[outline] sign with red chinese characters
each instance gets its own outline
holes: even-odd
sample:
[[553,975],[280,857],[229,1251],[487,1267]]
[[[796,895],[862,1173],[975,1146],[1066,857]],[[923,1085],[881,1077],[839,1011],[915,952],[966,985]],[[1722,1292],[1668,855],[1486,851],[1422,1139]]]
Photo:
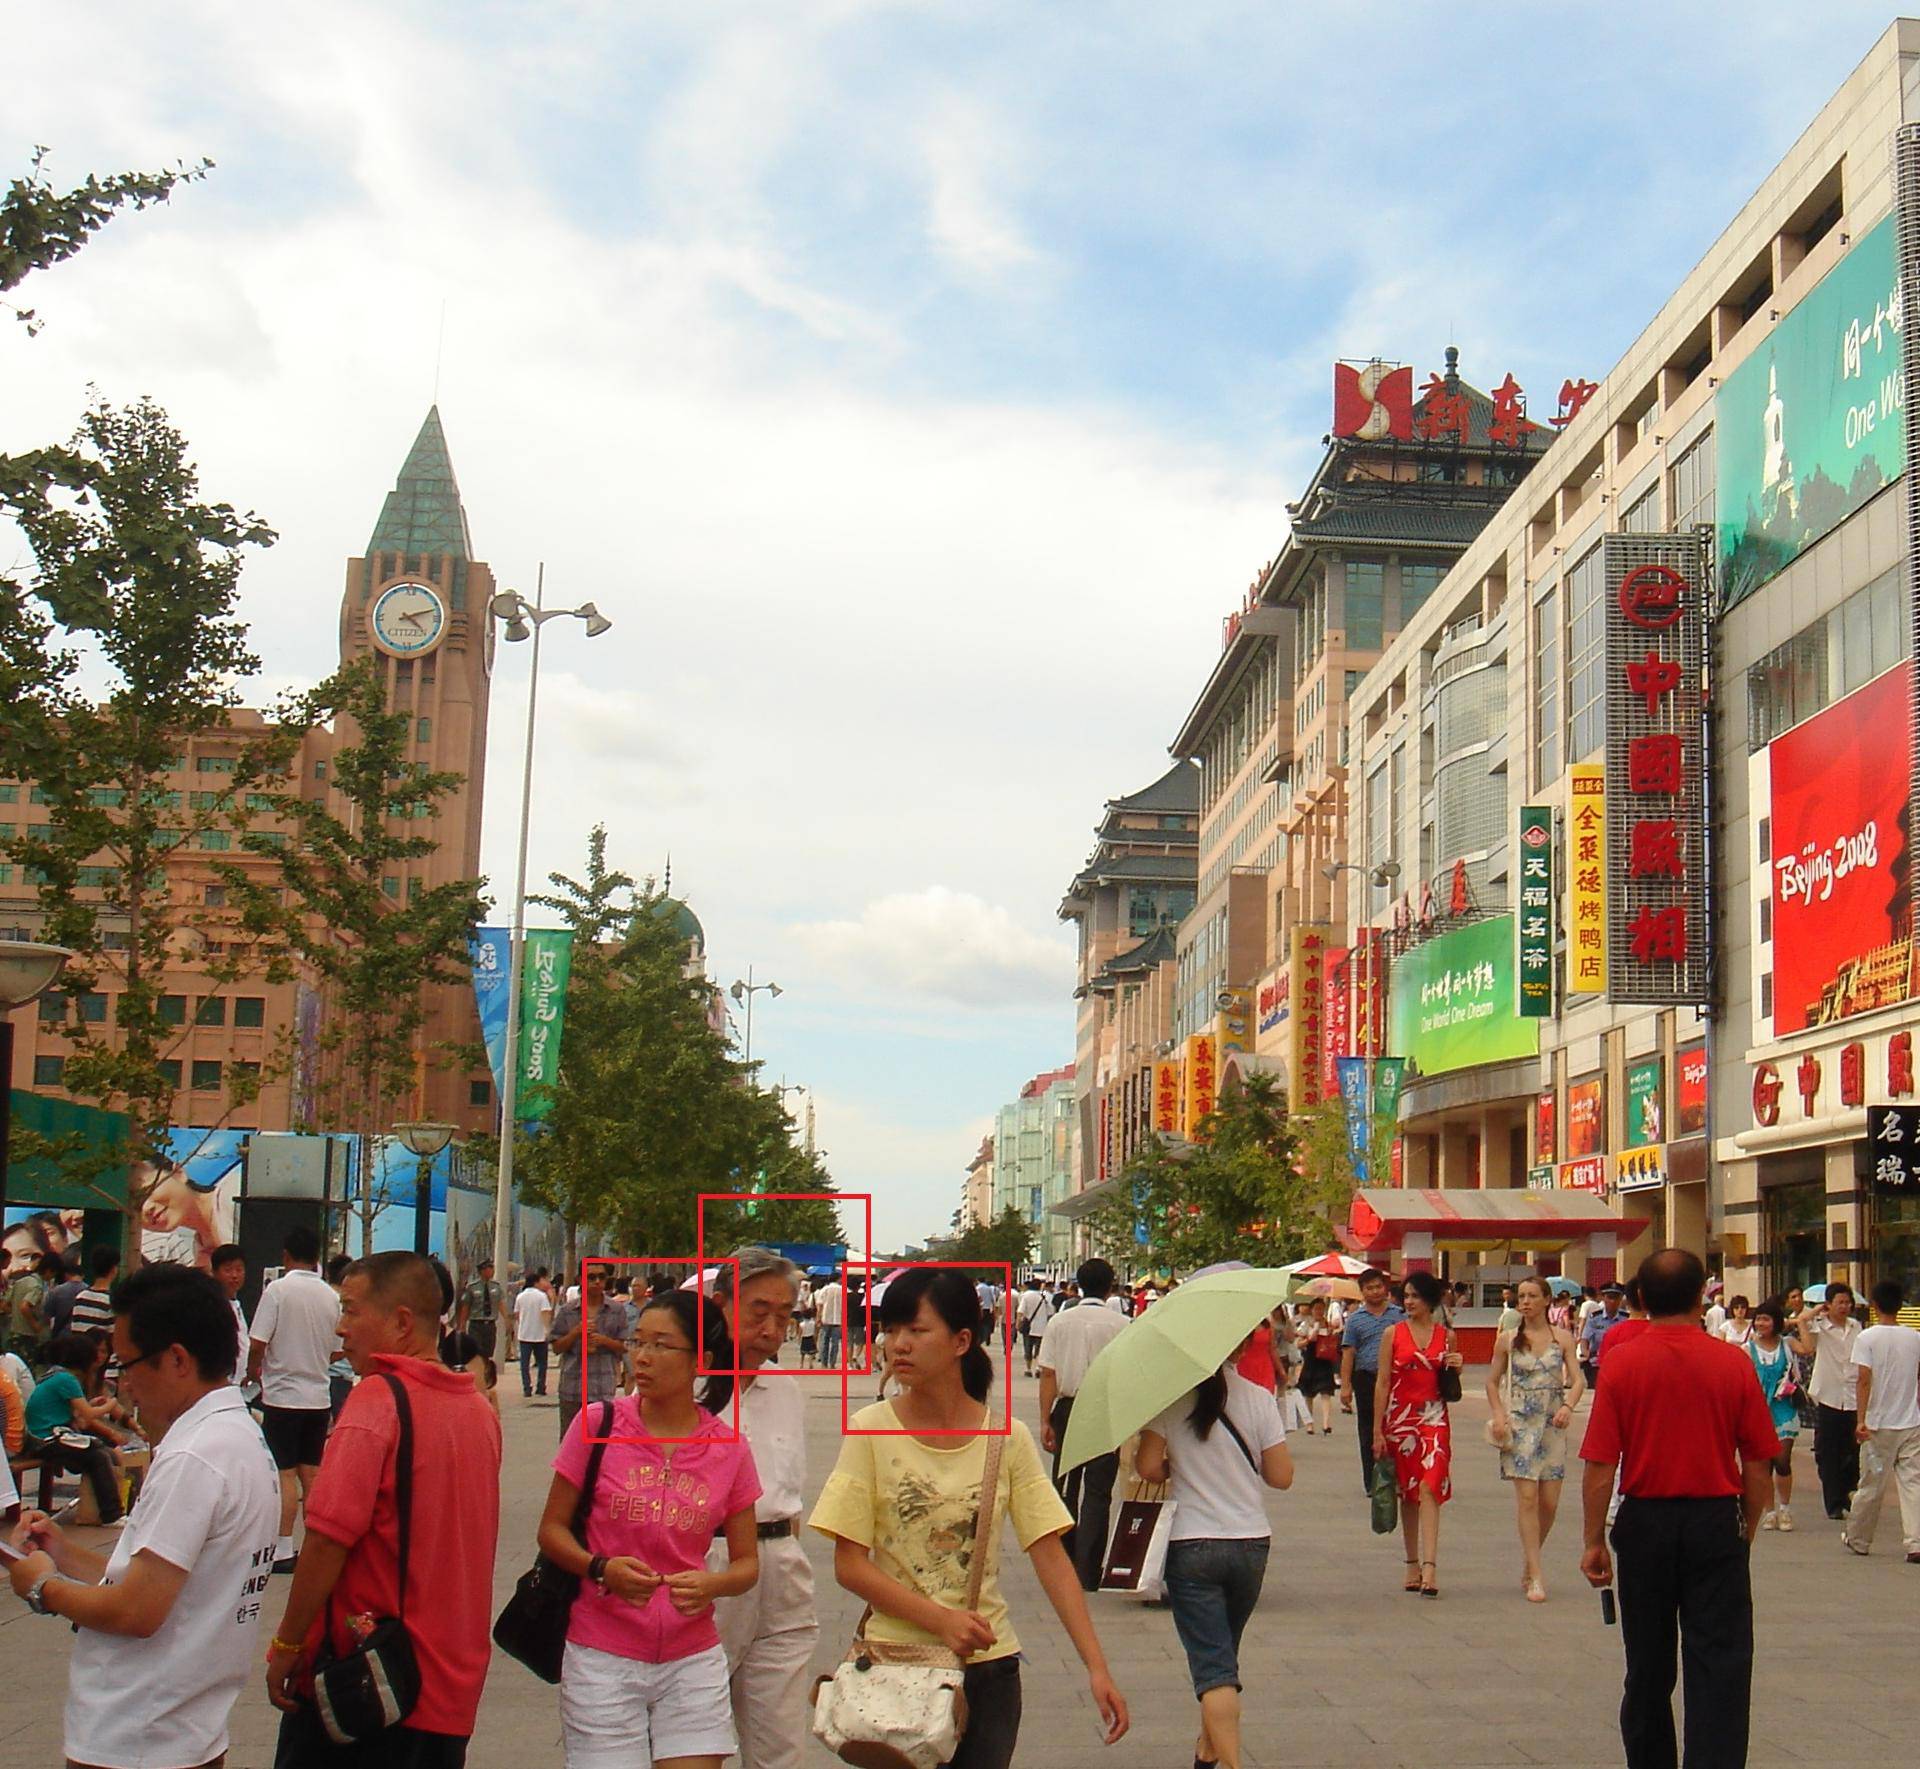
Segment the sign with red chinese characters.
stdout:
[[1705,1005],[1708,977],[1703,709],[1705,555],[1697,533],[1609,534],[1604,537],[1606,650],[1607,934],[1607,995],[1618,1004]]
[[1535,1103],[1533,1160],[1537,1164],[1552,1164],[1557,1158],[1557,1099],[1554,1090],[1548,1089],[1538,1094]]
[[1352,1054],[1348,1048],[1350,1040],[1348,971],[1349,952],[1345,949],[1328,948],[1323,957],[1322,1005],[1323,1009],[1321,1092],[1323,1098],[1331,1098],[1339,1092],[1337,1062],[1340,1057]]
[[1569,947],[1566,994],[1604,994],[1607,978],[1607,898],[1606,879],[1607,787],[1604,767],[1581,763],[1570,770],[1567,821],[1567,920]]
[[1557,1168],[1559,1189],[1576,1189],[1603,1196],[1607,1188],[1607,1160],[1603,1154],[1564,1162]]
[[1907,833],[1911,772],[1913,665],[1905,662],[1788,731],[1769,745],[1774,1032],[1780,1036],[1905,1002],[1914,994],[1915,945],[1909,896],[1912,849]]
[[1291,973],[1283,970],[1260,984],[1257,995],[1258,1018],[1257,1023],[1259,1032],[1265,1033],[1273,1030],[1289,1018],[1291,1006]]
[[1110,1096],[1104,1096],[1099,1100],[1096,1180],[1103,1181],[1108,1177],[1111,1170],[1112,1140],[1112,1101]]
[[1324,928],[1296,923],[1291,932],[1291,973],[1294,1000],[1290,1026],[1288,1074],[1291,1112],[1300,1113],[1318,1105],[1324,1096],[1322,1090],[1324,1015],[1324,971],[1327,942]]
[[1153,1065],[1152,1127],[1158,1133],[1165,1136],[1177,1135],[1180,1129],[1181,1081],[1180,1065],[1177,1061],[1161,1060]]
[[1334,371],[1332,433],[1338,437],[1375,441],[1387,439],[1411,440],[1414,433],[1413,368],[1372,360],[1365,363],[1335,362]]
[[1703,1133],[1706,1127],[1707,1097],[1707,1062],[1705,1044],[1701,1043],[1681,1048],[1676,1052],[1675,1127],[1676,1135],[1682,1138]]
[[1385,930],[1362,929],[1349,956],[1353,1055],[1370,1056],[1384,1055],[1386,1018],[1388,966],[1387,934]]
[[1217,1045],[1212,1034],[1195,1034],[1186,1040],[1184,1068],[1186,1086],[1184,1133],[1190,1140],[1200,1140],[1199,1129],[1202,1122],[1213,1112],[1217,1096]]

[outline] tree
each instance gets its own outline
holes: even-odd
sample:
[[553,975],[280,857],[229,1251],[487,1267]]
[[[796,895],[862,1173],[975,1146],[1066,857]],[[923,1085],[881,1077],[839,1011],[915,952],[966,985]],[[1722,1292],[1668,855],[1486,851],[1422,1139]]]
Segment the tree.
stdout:
[[243,849],[279,862],[272,886],[246,867],[223,868],[231,900],[242,904],[245,923],[285,943],[320,982],[326,1008],[320,1037],[326,1122],[346,1127],[358,1140],[357,1198],[363,1254],[371,1251],[373,1222],[387,1198],[376,1173],[379,1145],[398,1103],[414,1089],[430,989],[467,986],[472,938],[484,910],[478,879],[427,885],[416,877],[399,886],[404,868],[437,852],[436,838],[419,828],[464,781],[457,772],[429,770],[408,759],[413,720],[408,709],[388,709],[380,670],[372,658],[347,663],[315,696],[316,709],[334,716],[337,744],[330,761],[331,793],[324,799],[307,799],[295,788],[265,795],[266,806],[292,828],[292,835],[251,829],[240,838]]
[[941,1259],[952,1263],[967,1264],[977,1261],[992,1265],[1006,1264],[1016,1270],[1030,1263],[1035,1237],[1031,1224],[1014,1206],[1009,1205],[994,1223],[974,1224],[962,1231],[942,1249]]
[[[280,780],[304,730],[300,709],[240,721],[241,685],[260,670],[236,610],[242,551],[275,539],[259,518],[202,501],[184,440],[152,402],[123,409],[94,403],[67,454],[84,495],[70,495],[52,475],[8,503],[35,560],[28,582],[0,578],[0,773],[30,782],[46,813],[0,839],[0,850],[36,888],[46,939],[74,951],[60,988],[71,1000],[62,1085],[76,1098],[129,1116],[128,1142],[75,1168],[73,1149],[32,1149],[110,1198],[105,1172],[144,1163],[120,1201],[132,1222],[166,1168],[168,1130],[178,1116],[225,1116],[256,1093],[263,1076],[228,1064],[226,1100],[219,1114],[179,1113],[181,1047],[188,1019],[184,997],[168,992],[167,973],[189,955],[206,979],[207,996],[247,974],[272,974],[286,956],[273,928],[249,924],[182,877],[184,853],[226,845],[249,824],[255,791]],[[186,795],[167,783],[189,752],[208,765],[207,790]]]
[[1201,1127],[1203,1140],[1176,1152],[1155,1136],[1122,1169],[1119,1189],[1088,1221],[1096,1245],[1111,1256],[1188,1272],[1227,1259],[1242,1259],[1255,1266],[1274,1267],[1325,1249],[1350,1195],[1350,1183],[1327,1171],[1314,1172],[1300,1157],[1284,1094],[1272,1076],[1256,1075],[1224,1096]]

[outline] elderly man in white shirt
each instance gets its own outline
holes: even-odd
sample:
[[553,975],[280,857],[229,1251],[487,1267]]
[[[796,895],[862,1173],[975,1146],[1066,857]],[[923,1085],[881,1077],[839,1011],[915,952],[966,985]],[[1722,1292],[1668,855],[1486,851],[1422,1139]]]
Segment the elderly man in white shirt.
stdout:
[[199,1769],[224,1758],[231,1708],[261,1650],[261,1603],[271,1577],[279,1499],[275,1471],[260,1431],[231,1381],[238,1347],[233,1314],[221,1285],[198,1270],[160,1263],[146,1267],[115,1289],[113,1335],[122,1388],[156,1447],[138,1504],[108,1556],[79,1547],[39,1510],[26,1513],[12,1539],[23,1555],[8,1570],[13,1589],[37,1614],[60,1617],[75,1626],[65,1713],[65,1757],[70,1765],[142,1765],[144,1769]]
[[1039,1373],[1042,1446],[1054,1456],[1054,1481],[1075,1521],[1066,1543],[1083,1589],[1091,1591],[1099,1588],[1107,1536],[1112,1492],[1118,1469],[1118,1453],[1102,1455],[1062,1476],[1060,1458],[1074,1399],[1095,1356],[1130,1324],[1124,1316],[1106,1305],[1116,1278],[1110,1263],[1095,1257],[1083,1263],[1076,1274],[1081,1300],[1057,1312],[1044,1330],[1036,1362]]
[[1857,1379],[1851,1356],[1863,1329],[1853,1315],[1855,1297],[1849,1285],[1835,1281],[1827,1286],[1825,1300],[1803,1312],[1794,1324],[1793,1347],[1814,1364],[1807,1389],[1816,1409],[1814,1455],[1822,1486],[1824,1508],[1829,1520],[1844,1521],[1859,1478],[1860,1462],[1857,1439]]
[[[740,1427],[748,1439],[762,1491],[756,1507],[760,1577],[750,1591],[718,1601],[714,1610],[728,1662],[741,1769],[797,1769],[809,1730],[806,1701],[809,1665],[819,1632],[813,1575],[799,1533],[806,1477],[803,1377],[773,1368],[790,1329],[799,1293],[799,1268],[767,1248],[750,1246],[738,1248],[738,1317],[731,1321],[741,1370]],[[717,1538],[709,1557],[709,1568],[722,1571],[729,1561],[725,1540]],[[716,1283],[722,1303],[732,1302],[733,1283],[730,1273]]]

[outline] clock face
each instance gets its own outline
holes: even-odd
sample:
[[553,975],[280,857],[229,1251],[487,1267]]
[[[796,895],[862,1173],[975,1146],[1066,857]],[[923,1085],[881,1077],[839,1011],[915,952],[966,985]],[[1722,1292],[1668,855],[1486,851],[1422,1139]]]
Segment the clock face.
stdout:
[[368,620],[375,644],[390,654],[402,657],[420,656],[436,647],[446,631],[446,609],[437,592],[423,583],[402,582],[391,585],[377,597]]

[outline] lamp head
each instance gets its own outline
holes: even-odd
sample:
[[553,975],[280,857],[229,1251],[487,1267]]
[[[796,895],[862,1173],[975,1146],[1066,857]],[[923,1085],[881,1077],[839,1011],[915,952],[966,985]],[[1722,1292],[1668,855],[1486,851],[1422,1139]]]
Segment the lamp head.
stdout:
[[770,983],[766,986],[772,998],[778,998],[783,992],[780,986],[776,983]]
[[1337,882],[1342,868],[1341,863],[1326,863],[1321,869],[1324,877],[1333,882]]
[[449,1124],[427,1121],[409,1121],[395,1125],[395,1133],[409,1151],[417,1157],[427,1159],[437,1155],[447,1147],[455,1133],[455,1127]]
[[1401,868],[1397,861],[1388,860],[1375,867],[1371,876],[1373,884],[1383,888],[1390,885],[1400,876]]
[[0,1014],[32,1002],[54,983],[73,954],[70,949],[30,941],[0,940]]
[[508,642],[519,642],[527,640],[531,635],[531,628],[525,620],[516,616],[505,623],[504,636]]
[[594,603],[589,602],[582,605],[576,612],[585,620],[587,638],[595,638],[610,630],[613,623],[608,619],[599,613]]
[[507,590],[498,593],[489,601],[488,610],[492,617],[505,621],[517,619],[523,606],[523,600],[516,591]]
[[729,992],[733,1000],[737,1003],[743,1002],[746,997],[746,986],[743,981],[736,979]]

